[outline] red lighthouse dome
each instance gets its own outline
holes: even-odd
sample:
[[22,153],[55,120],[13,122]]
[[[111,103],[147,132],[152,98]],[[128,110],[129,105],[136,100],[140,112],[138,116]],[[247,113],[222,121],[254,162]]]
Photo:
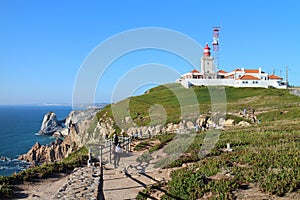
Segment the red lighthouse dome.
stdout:
[[210,57],[211,53],[210,52],[210,48],[207,43],[204,49],[203,48],[204,52],[203,50],[203,55],[206,57]]

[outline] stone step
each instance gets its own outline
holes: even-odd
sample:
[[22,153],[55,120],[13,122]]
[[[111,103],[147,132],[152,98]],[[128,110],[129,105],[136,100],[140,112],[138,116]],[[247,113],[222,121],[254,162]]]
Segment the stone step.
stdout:
[[75,168],[65,184],[61,187],[55,195],[54,200],[64,199],[69,200],[76,199],[82,199],[97,200],[98,195],[98,191],[100,176],[100,168],[92,167],[83,167],[79,168]]

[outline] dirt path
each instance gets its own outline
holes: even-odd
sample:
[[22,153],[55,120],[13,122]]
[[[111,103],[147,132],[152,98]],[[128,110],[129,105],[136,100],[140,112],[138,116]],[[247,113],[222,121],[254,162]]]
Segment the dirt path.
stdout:
[[44,200],[49,199],[47,200],[53,199],[56,193],[63,185],[67,180],[69,175],[67,174],[54,174],[53,177],[47,178],[48,179],[43,179],[33,183],[29,182],[16,186],[16,198],[14,199],[35,200]]
[[136,160],[143,152],[136,152],[134,153],[129,153],[122,157],[120,162],[120,166],[116,169],[110,164],[105,165],[104,176],[104,195],[106,200],[123,199],[135,199],[139,191],[141,191],[146,188],[146,187],[159,182],[169,180],[170,169],[160,169],[154,168],[155,159],[153,159],[148,162],[137,162]]

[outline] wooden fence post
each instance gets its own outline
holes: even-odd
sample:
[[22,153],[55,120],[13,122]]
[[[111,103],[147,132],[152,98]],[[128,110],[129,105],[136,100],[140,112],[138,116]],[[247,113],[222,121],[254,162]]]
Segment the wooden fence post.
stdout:
[[89,148],[89,151],[88,156],[89,156],[87,165],[88,165],[89,168],[90,166],[92,161],[91,156],[91,148]]
[[101,168],[102,166],[102,146],[100,146],[100,157],[99,162]]
[[111,140],[109,143],[109,162],[111,165],[112,155],[112,147],[111,149],[112,145]]
[[129,147],[128,149],[129,141],[127,136],[126,141],[126,151],[128,154]]
[[129,151],[131,151],[131,144],[132,138],[129,138]]

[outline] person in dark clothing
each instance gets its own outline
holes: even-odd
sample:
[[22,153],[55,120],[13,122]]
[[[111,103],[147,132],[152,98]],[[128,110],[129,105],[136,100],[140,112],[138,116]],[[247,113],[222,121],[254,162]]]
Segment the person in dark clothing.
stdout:
[[119,136],[115,133],[113,137],[113,142],[114,146],[117,146],[119,142],[118,137]]

